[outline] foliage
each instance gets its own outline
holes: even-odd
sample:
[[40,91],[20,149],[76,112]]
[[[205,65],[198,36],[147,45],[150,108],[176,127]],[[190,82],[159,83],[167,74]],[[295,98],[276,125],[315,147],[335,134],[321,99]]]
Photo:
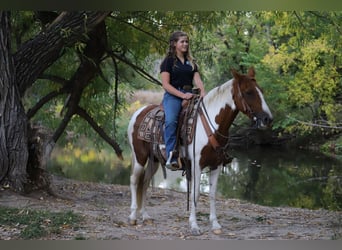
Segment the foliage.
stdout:
[[13,11],[11,16],[12,20],[11,24],[12,26],[12,35],[11,40],[13,41],[12,46],[12,50],[14,51],[18,49],[22,43],[30,39],[31,39],[32,35],[40,31],[41,28],[39,22],[35,20],[34,16],[34,12],[30,11]]
[[[265,92],[265,96],[274,115],[275,119],[273,129],[300,135],[317,134],[327,135],[336,133],[336,129],[324,130],[318,129],[308,123],[330,126],[336,126],[336,122],[341,118],[342,108],[340,101],[340,96],[342,84],[341,79],[341,45],[339,37],[341,32],[338,20],[342,17],[340,12],[228,12],[223,23],[217,27],[216,32],[210,32],[205,37],[204,44],[209,44],[212,49],[204,50],[199,50],[201,58],[206,64],[202,67],[207,88],[211,88],[220,84],[231,78],[230,68],[235,68],[241,71],[247,71],[247,67],[254,66],[257,72],[257,80]],[[309,123],[297,122],[304,121]]]
[[341,178],[335,175],[334,171],[329,172],[329,176],[326,187],[323,191],[324,195],[323,197],[323,201],[326,207],[332,210],[342,210],[342,189]]
[[341,111],[341,105],[337,100],[342,87],[341,82],[341,52],[342,46],[339,37],[341,32],[338,20],[341,18],[342,12],[278,12],[273,15],[267,14],[266,19],[273,24],[271,31],[271,37],[273,44],[270,48],[269,52],[263,59],[263,63],[275,72],[279,73],[281,77],[278,82],[283,86],[286,93],[287,99],[285,105],[285,110],[288,114],[285,118],[286,129],[292,132],[311,133],[313,128],[310,126],[294,122],[293,117],[302,121],[311,121],[318,124],[322,120],[333,126]]
[[0,206],[0,225],[7,225],[13,227],[20,227],[20,239],[38,239],[42,237],[47,236],[51,234],[60,234],[64,229],[77,227],[82,220],[81,216],[70,211],[62,212],[52,212],[36,210],[13,208],[9,208]]
[[[323,119],[333,125],[341,112],[341,104],[336,103],[337,94],[341,89],[341,81],[339,65],[341,65],[341,45],[339,37],[341,30],[338,20],[342,17],[340,12],[287,12],[233,11],[219,12],[207,11],[203,12],[169,11],[164,12],[154,11],[136,11],[134,12],[115,12],[106,20],[109,51],[116,55],[115,60],[108,54],[101,63],[104,78],[96,78],[86,90],[82,98],[82,105],[109,134],[115,136],[118,128],[115,124],[125,105],[127,86],[133,89],[152,89],[157,87],[143,72],[148,73],[158,81],[158,64],[166,52],[168,35],[174,30],[181,29],[190,34],[192,51],[199,64],[207,89],[214,87],[231,78],[230,68],[234,68],[245,72],[250,65],[257,69],[257,78],[266,95],[276,119],[274,123],[274,129],[285,129],[289,132],[312,133],[312,127],[299,124],[293,119],[317,122]],[[49,68],[46,73],[61,76],[67,79],[71,77],[77,66],[79,48],[79,44],[73,48],[65,49],[62,57]],[[59,113],[64,105],[65,96],[61,96],[48,105],[33,119],[55,129],[63,115]],[[29,101],[25,102],[27,107],[32,106],[37,100],[51,91],[59,88],[59,84],[40,79],[27,94]],[[88,136],[94,139],[100,148],[104,145],[84,120],[74,118],[68,129],[70,131],[83,131]],[[37,30],[37,23],[28,12],[18,12],[15,17],[17,29],[23,29],[23,22],[35,24],[35,29],[31,28],[26,34],[29,34]],[[73,133],[77,140],[77,133]]]
[[325,153],[331,155],[342,155],[342,136],[338,136],[340,137],[333,138],[330,140],[326,142],[322,145],[321,144],[320,150]]
[[[190,11],[140,11],[124,12],[114,11],[106,20],[107,41],[106,52],[98,66],[101,70],[88,84],[82,93],[80,105],[110,137],[118,141],[128,154],[126,130],[130,116],[134,110],[140,106],[139,100],[133,104],[128,102],[132,93],[140,89],[161,90],[159,76],[159,64],[166,52],[170,33],[181,28],[190,34],[192,52],[198,63],[207,91],[232,77],[230,70],[234,68],[245,73],[250,65],[256,68],[257,80],[264,92],[265,96],[275,118],[273,128],[278,131],[300,136],[307,135],[321,135],[325,136],[340,133],[340,129],[325,129],[317,128],[311,124],[336,125],[342,118],[341,42],[340,11],[323,12],[303,11],[271,11],[206,11],[200,12]],[[63,82],[72,79],[81,62],[86,40],[80,39],[71,47],[64,48],[59,59],[53,63],[27,91],[22,100],[27,112],[51,92],[60,90]],[[70,142],[77,149],[77,142],[84,137],[92,141],[92,146],[96,149],[79,148],[87,154],[93,150],[99,155],[100,150],[105,148],[104,141],[84,119],[75,115],[58,141],[58,147],[70,147]],[[34,37],[47,27],[37,19],[37,12],[25,11],[15,11],[12,15],[12,50],[18,49],[22,43]],[[61,123],[66,111],[67,95],[58,95],[40,108],[30,122],[39,123],[55,131]],[[57,162],[69,173],[88,170],[99,164],[96,160],[84,162],[76,157],[78,162],[67,163],[68,154],[64,153]],[[245,125],[247,120],[239,117],[236,121],[237,126]],[[105,172],[111,164],[105,163],[106,167],[99,172]],[[74,166],[78,164],[84,164],[84,169]],[[68,30],[64,30],[62,34],[67,35]],[[102,179],[109,179],[100,173]]]
[[106,146],[101,150],[95,150],[93,144],[85,138],[80,138],[77,144],[68,143],[66,147],[61,148],[57,147],[51,157],[49,164],[49,171],[54,174],[61,175],[68,178],[84,181],[102,182],[103,183],[127,185],[129,184],[129,178],[130,172],[128,168],[130,161],[128,155],[124,154],[125,161],[121,161],[112,154],[110,149]]
[[268,48],[267,41],[263,35],[263,26],[259,12],[249,12],[240,11],[236,12],[228,12],[224,22],[219,26],[217,28],[215,33],[210,33],[205,43],[206,43],[213,47],[207,52],[211,54],[211,63],[206,65],[210,67],[205,72],[209,80],[209,86],[212,87],[216,86],[232,78],[231,69],[236,69],[245,73],[250,66],[258,66],[260,60],[267,51]]
[[[218,24],[223,13],[209,12],[171,12],[137,11],[135,12],[114,12],[106,19],[107,37],[107,43],[106,54],[100,63],[101,73],[90,82],[82,94],[80,105],[87,113],[105,132],[117,141],[121,141],[124,128],[117,125],[127,125],[120,121],[120,115],[125,111],[126,101],[129,93],[140,88],[148,89],[159,88],[158,83],[159,63],[166,51],[168,35],[175,29],[182,29],[190,33],[194,27],[193,24],[206,20],[210,20],[205,29],[198,30],[198,33],[203,33]],[[53,91],[58,91],[61,87],[63,82],[68,81],[73,77],[82,60],[81,55],[84,49],[85,44],[80,40],[72,47],[65,47],[61,56],[55,63],[48,68],[26,93],[23,102],[28,111],[43,98]],[[31,121],[48,127],[53,131],[57,129],[66,113],[68,95],[59,95],[39,109]],[[95,146],[99,149],[104,146],[104,142],[83,118],[75,116],[68,125],[65,132],[58,142],[61,146],[71,141],[76,142],[80,136],[84,135],[94,140]],[[39,22],[35,19],[36,13],[18,11],[13,19],[13,25],[18,26],[18,30],[25,30],[25,34],[33,36],[44,29],[44,25],[39,31]],[[35,29],[28,30],[24,27],[30,24],[35,24]],[[52,14],[43,12],[39,15]],[[30,18],[30,22],[27,22],[26,18]]]

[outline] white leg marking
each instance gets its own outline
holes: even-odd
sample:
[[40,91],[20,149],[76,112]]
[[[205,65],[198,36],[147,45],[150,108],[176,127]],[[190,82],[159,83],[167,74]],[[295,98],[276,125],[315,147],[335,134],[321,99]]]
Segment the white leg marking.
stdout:
[[138,210],[137,212],[138,207],[137,200],[137,187],[140,176],[141,175],[143,171],[143,167],[134,160],[132,162],[133,169],[130,178],[131,200],[131,213],[129,217],[129,220],[130,224],[135,225],[137,220],[137,216]]
[[212,224],[212,231],[216,234],[221,234],[221,226],[218,222],[216,214],[216,194],[218,179],[219,174],[221,167],[219,167],[215,170],[212,170],[210,173],[210,191],[209,195],[210,203],[210,221]]
[[197,223],[196,211],[196,207],[195,204],[197,205],[198,200],[200,192],[200,182],[201,172],[197,164],[193,169],[196,169],[192,171],[191,196],[191,209],[189,219],[190,228],[192,236],[193,235],[200,235],[201,233],[200,229]]
[[152,224],[153,222],[153,221],[152,217],[150,217],[146,210],[146,206],[145,208],[147,195],[147,190],[149,186],[150,180],[148,180],[144,185],[142,192],[142,200],[141,209],[140,211],[142,215],[143,221],[146,224]]

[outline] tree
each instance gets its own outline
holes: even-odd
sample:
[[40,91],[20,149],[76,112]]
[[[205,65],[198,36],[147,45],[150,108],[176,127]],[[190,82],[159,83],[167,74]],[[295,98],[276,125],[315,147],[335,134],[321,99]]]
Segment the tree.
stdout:
[[192,50],[199,63],[201,72],[208,89],[230,79],[230,68],[244,70],[253,64],[258,72],[257,78],[264,90],[275,117],[275,127],[279,129],[293,128],[295,123],[287,117],[289,113],[296,118],[322,118],[330,122],[337,121],[341,113],[341,73],[340,12],[180,12],[139,11],[127,12],[89,12],[21,11],[1,12],[0,47],[2,56],[0,78],[0,183],[7,183],[16,190],[27,190],[31,187],[50,186],[45,170],[46,162],[56,143],[69,136],[76,138],[80,131],[101,146],[101,143],[108,143],[120,158],[122,154],[123,137],[117,137],[119,115],[124,115],[124,102],[128,92],[140,88],[160,88],[158,77],[158,61],[165,55],[169,34],[177,29],[190,33]]
[[16,84],[14,59],[10,52],[10,29],[9,12],[0,12],[0,49],[2,52],[2,60],[0,60],[0,85],[1,89],[0,96],[0,161],[0,180],[7,176],[14,186],[21,190],[23,184],[26,180],[26,166],[21,163],[23,162],[27,162],[28,157],[27,138],[27,122],[24,110],[20,101],[19,86]]
[[[87,123],[102,139],[112,146],[119,158],[123,154],[118,142],[104,129],[109,125],[108,114],[110,108],[93,104],[108,94],[109,86],[114,88],[114,105],[120,105],[118,89],[119,82],[133,84],[137,77],[159,84],[161,83],[147,71],[146,64],[151,64],[153,54],[164,54],[167,38],[172,30],[179,29],[191,31],[199,17],[217,23],[221,14],[206,12],[200,14],[191,13],[156,12],[152,11],[142,12],[52,12],[22,12],[12,12],[15,20],[11,22],[11,12],[1,12],[1,27],[2,37],[1,50],[6,56],[1,65],[1,84],[1,118],[1,140],[0,149],[1,167],[0,171],[1,175],[0,183],[8,182],[10,186],[19,191],[27,191],[34,187],[49,187],[49,180],[45,170],[46,161],[55,145],[70,124],[78,117]],[[42,117],[46,120],[52,120],[49,116],[51,110],[58,112],[56,125],[51,132],[46,133],[36,123],[45,123],[35,117]],[[11,31],[10,22],[14,27]],[[36,28],[38,20],[40,25]]]
[[[0,182],[8,181],[10,186],[19,191],[24,191],[24,185],[28,183],[28,178],[27,174],[33,174],[36,176],[29,176],[29,180],[38,180],[37,173],[34,168],[41,167],[36,165],[34,153],[35,155],[38,146],[37,141],[33,142],[28,140],[30,128],[26,114],[22,104],[21,99],[25,92],[44,71],[56,60],[60,57],[62,49],[66,46],[70,46],[79,40],[84,39],[86,34],[99,26],[110,12],[63,12],[47,27],[45,31],[40,33],[33,39],[22,44],[15,54],[11,54],[10,27],[10,13],[2,11],[0,15],[1,19],[1,46],[0,48],[5,59],[1,61],[1,101],[0,105],[1,115],[1,127],[0,154],[1,162],[0,171],[1,177]],[[74,79],[68,83],[58,92],[53,93],[50,95],[57,95],[63,92],[69,92],[71,97],[68,106],[68,112],[60,126],[60,128],[48,142],[49,147],[44,147],[43,158],[49,155],[54,144],[57,140],[72,115],[76,113],[86,117],[85,112],[77,108],[77,104],[79,101],[79,88],[84,87],[96,72],[92,63],[87,59],[85,59]],[[101,50],[97,53],[89,54],[89,59],[95,59],[101,56]],[[89,46],[96,46],[96,43],[92,45],[89,41]],[[28,164],[29,159],[33,160]]]
[[288,131],[303,133],[311,133],[314,127],[306,125],[310,123],[299,123],[296,121],[308,121],[312,124],[325,125],[335,127],[338,121],[341,117],[342,106],[340,101],[341,91],[341,51],[342,49],[340,40],[341,32],[340,22],[341,18],[341,12],[297,12],[277,12],[273,14],[267,13],[264,18],[271,24],[270,32],[270,36],[272,43],[268,54],[263,59],[264,64],[274,71],[272,72],[282,76],[277,80],[284,90],[284,103],[286,112],[282,120]]

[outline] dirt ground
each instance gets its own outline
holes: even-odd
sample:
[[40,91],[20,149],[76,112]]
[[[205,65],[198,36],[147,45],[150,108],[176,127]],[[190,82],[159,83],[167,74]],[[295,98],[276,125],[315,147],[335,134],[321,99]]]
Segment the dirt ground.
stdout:
[[[197,236],[190,235],[188,224],[188,216],[186,194],[170,190],[155,188],[150,188],[148,192],[148,212],[154,219],[154,223],[144,225],[140,220],[136,226],[128,225],[128,218],[130,211],[130,192],[128,186],[112,185],[77,181],[54,176],[53,183],[57,193],[71,199],[65,199],[53,197],[44,192],[36,192],[26,196],[22,196],[5,189],[0,190],[0,205],[9,207],[39,209],[53,211],[66,211],[71,210],[84,216],[84,222],[76,228],[64,228],[61,234],[48,236],[42,239],[58,239],[65,240],[78,238],[89,239],[119,239],[126,240],[149,239],[209,239],[213,240],[236,239],[305,239],[309,240],[316,239],[342,239],[342,211],[313,210],[284,207],[269,207],[257,205],[235,199],[217,199],[217,214],[224,231],[219,236],[211,233],[209,219],[209,199],[205,194],[201,195],[198,210],[199,225],[203,235]],[[0,239],[18,239],[19,229],[0,226]]]

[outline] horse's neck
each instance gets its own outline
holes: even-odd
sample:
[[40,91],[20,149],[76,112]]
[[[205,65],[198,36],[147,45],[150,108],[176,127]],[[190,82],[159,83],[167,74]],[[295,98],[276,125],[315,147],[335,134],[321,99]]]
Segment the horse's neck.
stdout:
[[[238,112],[235,104],[233,98],[232,92],[233,84],[233,80],[230,80],[225,83],[215,88],[208,92],[208,94],[204,97],[203,102],[206,108],[209,117],[216,129],[220,126],[220,129],[224,130],[228,129],[235,118]],[[222,117],[217,121],[218,115]]]

